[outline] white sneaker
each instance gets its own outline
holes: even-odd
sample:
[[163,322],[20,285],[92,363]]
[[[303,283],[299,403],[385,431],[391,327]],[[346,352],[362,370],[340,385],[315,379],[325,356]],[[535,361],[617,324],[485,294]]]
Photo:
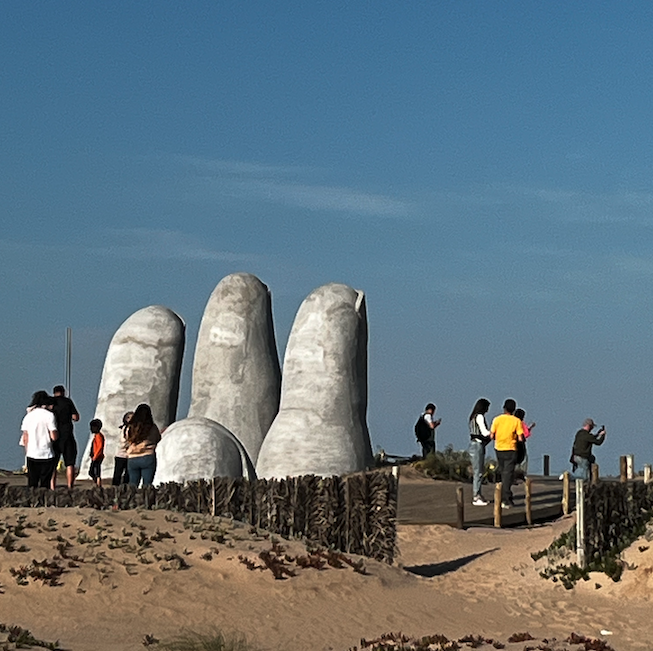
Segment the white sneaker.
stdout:
[[485,500],[481,495],[474,497],[472,504],[476,506],[485,506],[489,504],[489,502]]

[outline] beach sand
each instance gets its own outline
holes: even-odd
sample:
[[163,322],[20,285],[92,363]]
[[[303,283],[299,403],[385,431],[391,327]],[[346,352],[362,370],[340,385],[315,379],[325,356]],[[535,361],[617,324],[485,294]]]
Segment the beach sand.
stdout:
[[[528,632],[538,640],[554,638],[562,641],[572,632],[604,640],[617,651],[651,649],[653,636],[650,596],[653,589],[653,549],[640,540],[625,553],[631,567],[619,584],[600,574],[570,590],[538,575],[539,567],[529,554],[547,547],[556,536],[573,526],[573,517],[530,529],[497,530],[488,528],[458,530],[443,526],[402,526],[398,528],[399,559],[393,566],[349,555],[352,566],[312,556],[312,563],[323,562],[325,568],[299,567],[311,561],[303,542],[280,540],[230,520],[161,511],[107,511],[49,508],[45,509],[3,509],[0,521],[0,622],[28,628],[38,639],[60,642],[62,648],[78,651],[141,650],[145,634],[165,641],[187,631],[243,633],[257,649],[299,651],[331,649],[342,651],[385,633],[400,631],[410,636],[441,634],[453,639],[470,633],[506,642],[511,634]],[[293,575],[278,580],[258,556],[264,550],[279,558]],[[58,555],[54,571],[31,566],[33,561],[51,560]],[[523,641],[505,648],[525,649]],[[29,575],[19,578],[21,565]]]

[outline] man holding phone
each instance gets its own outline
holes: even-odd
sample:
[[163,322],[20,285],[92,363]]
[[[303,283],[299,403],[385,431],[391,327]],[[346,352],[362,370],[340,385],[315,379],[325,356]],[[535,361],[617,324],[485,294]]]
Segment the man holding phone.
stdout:
[[606,433],[605,426],[601,426],[596,435],[591,433],[595,425],[593,419],[587,418],[583,423],[582,427],[576,434],[572,450],[572,455],[571,459],[574,478],[589,481],[591,464],[596,460],[591,450],[593,445],[602,445],[605,439]]
[[427,455],[436,452],[436,447],[435,430],[441,423],[441,419],[434,420],[434,414],[437,408],[434,403],[428,403],[423,414],[419,418],[415,426],[415,432],[418,442],[422,445],[423,458],[426,459]]

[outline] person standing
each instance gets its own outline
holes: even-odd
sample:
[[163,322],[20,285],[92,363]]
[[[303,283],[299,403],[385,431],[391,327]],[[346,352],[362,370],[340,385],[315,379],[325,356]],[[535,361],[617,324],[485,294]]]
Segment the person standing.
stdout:
[[104,458],[104,453],[105,439],[104,435],[101,431],[103,425],[101,419],[92,419],[89,424],[90,430],[93,435],[90,457],[91,461],[89,471],[89,475],[95,484],[101,488],[101,465]]
[[62,385],[58,385],[53,388],[52,408],[56,420],[59,437],[54,447],[55,459],[51,485],[53,490],[56,486],[56,467],[62,455],[66,469],[67,484],[69,489],[73,489],[75,478],[75,468],[78,451],[73,429],[73,422],[79,421],[79,414],[72,400],[65,395],[65,389]]
[[48,408],[51,400],[46,391],[37,391],[33,395],[28,412],[23,419],[21,426],[21,445],[25,446],[28,476],[28,487],[34,487],[50,488],[55,456],[53,442],[57,440],[58,435],[55,416]]
[[528,453],[526,443],[527,439],[531,436],[531,432],[535,427],[537,423],[533,422],[528,426],[525,420],[525,412],[523,409],[517,408],[514,415],[522,421],[522,425],[524,437],[523,443],[518,441],[517,453],[516,468],[522,472],[525,480],[528,472]]
[[142,480],[144,487],[152,484],[156,469],[156,446],[161,439],[161,435],[159,429],[154,422],[151,410],[148,404],[140,404],[135,410],[127,429],[127,445],[128,467],[130,483],[138,487]]
[[491,427],[491,436],[494,440],[497,459],[497,470],[500,475],[502,487],[501,492],[501,507],[508,509],[514,505],[511,487],[514,481],[515,467],[517,456],[517,445],[519,441],[523,441],[523,429],[521,420],[514,416],[516,405],[515,399],[507,398],[503,406],[504,413],[494,418]]
[[427,403],[425,410],[418,419],[415,425],[415,433],[418,441],[421,445],[422,449],[422,455],[425,460],[429,453],[432,454],[436,451],[435,429],[441,424],[441,419],[434,420],[434,414],[437,408],[434,403]]
[[485,417],[490,405],[490,401],[484,398],[480,398],[476,401],[469,418],[469,425],[470,437],[469,454],[472,462],[473,478],[473,497],[472,504],[476,506],[484,506],[488,504],[488,501],[484,499],[481,492],[482,484],[482,479],[485,467],[485,449],[491,439],[491,434],[488,428]]
[[573,477],[576,479],[582,479],[586,481],[590,480],[590,469],[595,460],[592,450],[593,445],[599,446],[603,444],[606,434],[606,430],[604,426],[599,429],[596,435],[592,434],[592,430],[595,426],[593,419],[588,418],[583,422],[583,426],[577,432],[573,444],[572,453]]
[[116,486],[129,483],[128,463],[127,452],[127,428],[134,413],[132,410],[123,414],[122,424],[119,428],[121,431],[120,438],[115,456],[114,471],[112,481],[112,485]]

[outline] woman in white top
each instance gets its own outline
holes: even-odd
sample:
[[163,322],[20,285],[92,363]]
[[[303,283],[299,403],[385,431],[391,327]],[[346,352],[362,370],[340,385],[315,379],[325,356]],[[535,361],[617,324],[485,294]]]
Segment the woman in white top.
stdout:
[[58,438],[54,413],[47,408],[51,400],[46,391],[37,391],[33,396],[28,411],[21,424],[22,437],[20,443],[25,447],[27,460],[28,478],[28,486],[50,488],[50,482],[54,469],[55,457],[52,443]]
[[488,504],[481,494],[482,479],[485,465],[485,449],[491,438],[487,423],[485,419],[485,414],[489,411],[490,401],[484,398],[480,398],[476,401],[469,418],[470,443],[469,452],[472,464],[473,474],[473,497],[472,504],[478,506],[484,506]]
[[128,411],[123,415],[122,424],[118,427],[121,431],[117,449],[115,453],[114,472],[112,480],[112,485],[116,486],[121,484],[125,484],[129,483],[128,463],[127,454],[127,428],[134,413],[133,411]]

